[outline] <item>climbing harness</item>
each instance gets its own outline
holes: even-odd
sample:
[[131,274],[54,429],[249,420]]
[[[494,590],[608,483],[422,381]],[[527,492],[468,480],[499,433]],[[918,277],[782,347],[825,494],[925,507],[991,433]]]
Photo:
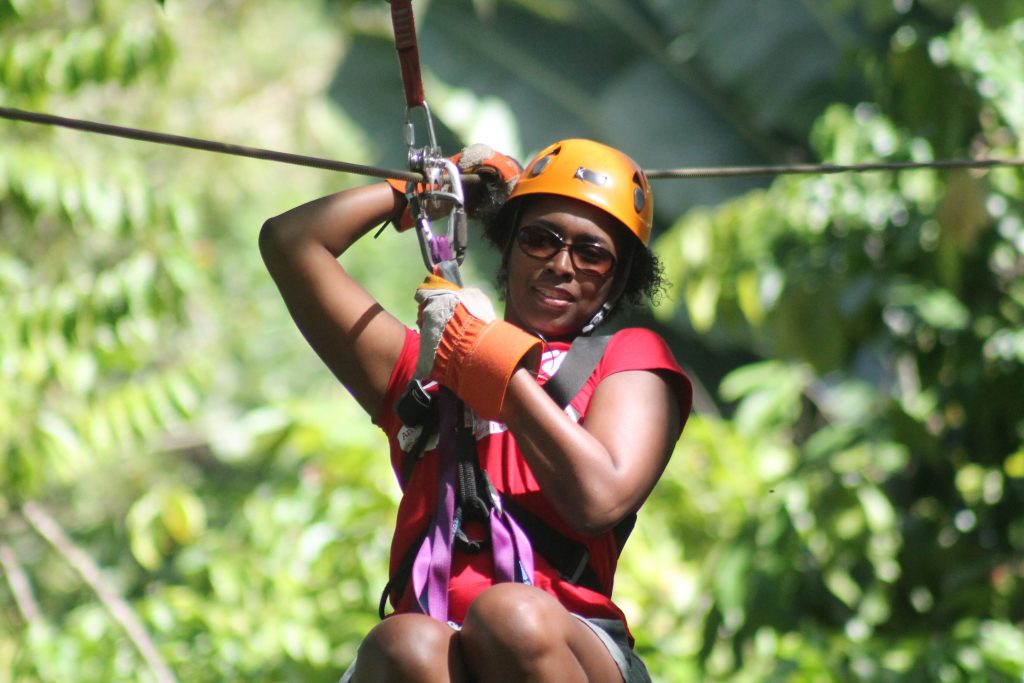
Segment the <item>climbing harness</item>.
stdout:
[[[416,464],[424,456],[425,446],[436,435],[439,440],[440,473],[439,502],[426,532],[410,546],[382,592],[379,608],[380,617],[385,618],[388,599],[397,605],[409,584],[413,586],[418,604],[429,614],[447,607],[446,587],[451,565],[451,555],[457,548],[469,553],[480,552],[490,547],[495,558],[496,580],[529,583],[532,572],[526,564],[518,566],[508,558],[512,552],[521,552],[524,543],[558,571],[563,580],[606,595],[610,591],[590,564],[590,554],[586,545],[564,535],[524,507],[496,492],[485,471],[479,465],[475,440],[469,427],[461,430],[443,417],[454,413],[444,407],[446,389],[441,388],[438,400],[442,401],[440,408],[434,402],[420,412],[397,406],[399,417],[408,427],[423,419],[420,436],[405,457],[401,478],[403,489],[409,482]],[[611,336],[585,337],[581,336],[574,341],[556,372],[542,387],[562,410],[580,391],[598,365]],[[637,519],[634,513],[623,520],[613,529],[620,553]],[[470,538],[465,532],[466,523],[474,520],[490,524],[491,539]],[[437,572],[434,592],[428,591],[425,559],[428,545],[433,561],[432,570]],[[438,535],[438,528],[451,528],[453,532],[448,539]],[[510,532],[510,523],[519,529]],[[439,588],[443,579],[444,596]]]
[[[452,555],[457,544],[461,543],[470,551],[478,552],[488,547],[492,550],[496,581],[532,584],[534,568],[531,540],[518,521],[506,512],[500,497],[478,464],[477,449],[469,414],[460,400],[447,388],[439,387],[434,398],[427,394],[422,383],[413,380],[395,408],[406,426],[419,428],[421,432],[407,462],[405,484],[417,459],[424,454],[426,442],[436,435],[438,441],[439,473],[437,484],[437,503],[423,538],[413,546],[403,561],[403,585],[411,579],[416,595],[415,605],[423,613],[443,621],[448,621],[448,592]],[[471,539],[465,533],[466,522],[483,521],[489,529],[489,540]],[[407,422],[411,411],[403,405],[409,396],[414,397],[413,404],[427,421],[423,423]],[[391,588],[385,587],[380,609],[382,614]]]

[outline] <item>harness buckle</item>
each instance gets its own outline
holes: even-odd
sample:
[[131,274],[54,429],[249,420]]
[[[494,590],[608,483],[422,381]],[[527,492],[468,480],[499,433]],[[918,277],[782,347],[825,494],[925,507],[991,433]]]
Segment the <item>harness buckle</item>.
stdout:
[[432,398],[427,392],[423,381],[414,378],[407,386],[395,404],[395,412],[403,424],[409,427],[424,426],[427,422],[432,409],[436,412],[436,407],[433,403]]
[[481,474],[486,485],[491,504],[499,516],[504,516],[504,511],[503,504],[500,496],[490,479],[490,478],[486,470],[481,469]]
[[461,506],[455,510],[455,515],[452,530],[452,538],[454,543],[460,545],[467,552],[471,554],[476,554],[486,549],[489,545],[489,541],[485,538],[471,538],[466,532],[465,525],[463,524],[464,514],[463,515],[464,508]]

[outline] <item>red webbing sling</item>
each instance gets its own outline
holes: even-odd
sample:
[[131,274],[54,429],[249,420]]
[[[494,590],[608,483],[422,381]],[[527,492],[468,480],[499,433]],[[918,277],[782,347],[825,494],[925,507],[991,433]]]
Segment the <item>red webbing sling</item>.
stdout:
[[396,47],[400,64],[407,105],[410,108],[423,106],[425,102],[424,91],[421,75],[419,54],[413,10],[411,0],[391,0],[391,15]]

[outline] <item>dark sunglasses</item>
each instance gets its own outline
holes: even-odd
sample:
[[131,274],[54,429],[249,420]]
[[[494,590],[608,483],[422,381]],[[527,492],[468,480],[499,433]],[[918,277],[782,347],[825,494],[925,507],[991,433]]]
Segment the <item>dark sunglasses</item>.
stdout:
[[593,276],[604,277],[612,271],[616,263],[615,256],[605,247],[592,243],[569,243],[557,232],[540,225],[529,225],[518,230],[516,239],[521,251],[529,257],[541,260],[548,260],[564,249],[568,249],[574,269]]

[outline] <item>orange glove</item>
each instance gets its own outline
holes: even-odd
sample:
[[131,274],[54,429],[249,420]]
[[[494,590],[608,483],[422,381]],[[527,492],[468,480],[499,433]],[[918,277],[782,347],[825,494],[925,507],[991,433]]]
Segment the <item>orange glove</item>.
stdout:
[[541,346],[540,340],[512,324],[496,319],[490,302],[479,289],[464,289],[431,274],[417,290],[416,299],[420,304],[421,341],[416,376],[420,378],[430,378],[451,389],[482,418],[495,420],[500,416],[508,386],[514,372],[523,361],[532,368],[538,365]]
[[[484,182],[467,190],[466,199],[466,211],[469,218],[477,218],[479,210],[487,211],[487,207],[496,203],[503,204],[517,181],[522,169],[518,161],[511,157],[497,152],[488,146],[477,142],[449,158],[465,173],[475,173],[484,177]],[[397,229],[401,232],[412,227],[413,221],[407,204],[400,217],[394,221]],[[388,184],[401,195],[406,196],[408,182],[394,179],[387,179]],[[421,192],[424,188],[420,183],[414,191]]]

